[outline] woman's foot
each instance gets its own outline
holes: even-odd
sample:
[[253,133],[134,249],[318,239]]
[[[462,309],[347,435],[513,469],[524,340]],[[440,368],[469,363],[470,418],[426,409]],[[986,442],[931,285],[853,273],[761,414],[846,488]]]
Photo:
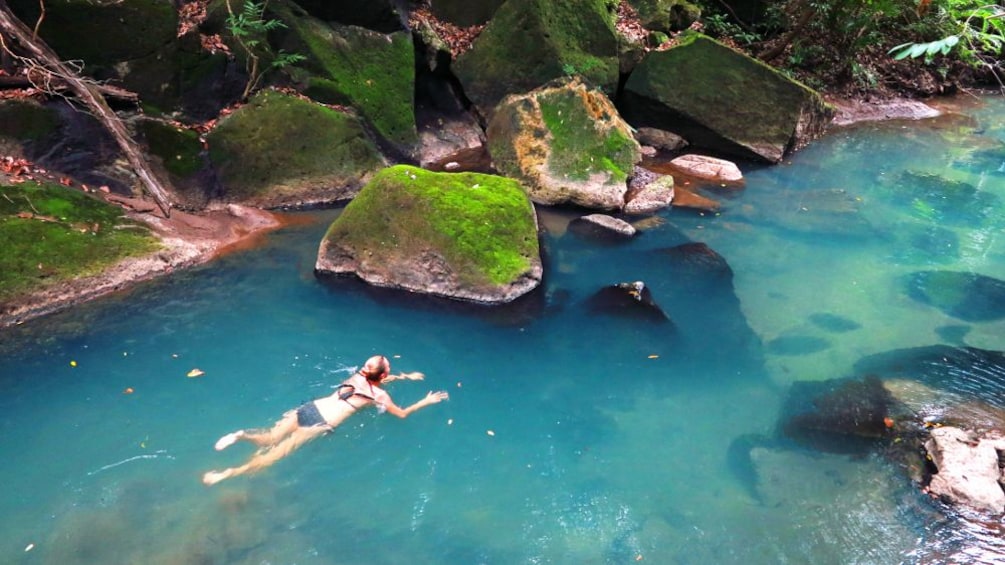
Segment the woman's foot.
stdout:
[[232,476],[232,469],[227,469],[222,471],[209,471],[203,475],[202,482],[207,486],[211,486],[223,480]]
[[244,434],[243,430],[235,432],[227,434],[223,436],[216,442],[215,447],[216,451],[220,451],[234,444],[237,440],[241,438]]

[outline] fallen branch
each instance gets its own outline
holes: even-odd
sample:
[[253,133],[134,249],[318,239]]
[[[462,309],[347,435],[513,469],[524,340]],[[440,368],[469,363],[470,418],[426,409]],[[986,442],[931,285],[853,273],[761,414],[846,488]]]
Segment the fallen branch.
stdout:
[[131,137],[125,127],[106,102],[98,86],[85,80],[72,70],[40,39],[34,39],[31,30],[11,12],[5,0],[0,0],[0,31],[14,39],[36,62],[44,67],[46,71],[64,81],[76,95],[113,136],[146,190],[153,198],[166,217],[170,216],[171,205],[168,191],[157,177],[143,155],[139,146]]

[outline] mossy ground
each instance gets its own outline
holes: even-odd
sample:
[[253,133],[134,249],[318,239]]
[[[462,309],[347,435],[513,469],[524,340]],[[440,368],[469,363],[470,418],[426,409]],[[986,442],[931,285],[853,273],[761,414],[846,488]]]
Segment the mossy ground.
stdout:
[[575,180],[587,180],[591,175],[599,172],[609,174],[612,181],[619,182],[625,181],[638,157],[638,148],[636,142],[613,127],[602,133],[595,121],[603,117],[593,115],[584,109],[584,94],[581,90],[557,89],[538,97],[542,118],[552,137],[549,165],[552,170],[570,174],[569,178]]
[[120,209],[78,191],[54,184],[21,183],[13,185],[0,185],[0,268],[0,303],[60,281],[93,274],[123,258],[152,252],[161,246],[148,229],[122,218]]
[[474,173],[436,173],[410,166],[400,165],[382,170],[346,208],[325,236],[356,250],[372,250],[381,258],[409,257],[428,248],[440,249],[460,276],[468,282],[499,285],[511,282],[530,269],[532,259],[540,256],[533,207],[519,183],[503,177]]
[[356,118],[313,103],[273,91],[263,91],[255,96],[248,104],[221,121],[208,137],[211,161],[218,166],[228,197],[239,198],[259,195],[274,187],[286,187],[286,191],[317,184],[333,184],[339,181],[357,178],[381,165],[382,159]]

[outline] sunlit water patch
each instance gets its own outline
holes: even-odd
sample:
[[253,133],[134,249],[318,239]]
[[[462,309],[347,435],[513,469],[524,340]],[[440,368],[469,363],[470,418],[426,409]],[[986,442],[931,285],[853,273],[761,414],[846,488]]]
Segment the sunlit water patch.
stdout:
[[[972,555],[990,562],[1003,555],[994,521],[945,514],[880,453],[855,456],[822,453],[786,442],[777,431],[792,383],[840,378],[864,372],[858,360],[923,347],[1002,349],[1003,323],[911,297],[911,274],[946,270],[1005,280],[1002,219],[1005,106],[994,100],[958,116],[927,123],[870,125],[835,132],[777,167],[749,167],[744,189],[707,193],[724,203],[719,216],[668,210],[629,243],[601,246],[565,229],[573,213],[543,211],[548,274],[544,289],[515,308],[482,315],[438,301],[369,291],[354,282],[317,280],[312,271],[318,240],[337,211],[308,213],[315,222],[273,234],[265,246],[0,334],[0,477],[8,495],[0,498],[0,559],[16,563],[631,563],[932,563]],[[447,390],[452,398],[401,421],[367,411],[257,476],[234,478],[208,490],[198,481],[203,471],[239,463],[251,453],[244,443],[216,453],[211,446],[222,433],[265,425],[302,401],[328,393],[369,355],[390,355],[396,370],[426,372],[427,382],[391,384],[394,399],[406,405],[433,389]],[[997,413],[1003,373],[998,362],[925,364],[927,357],[914,357],[931,378],[888,371],[883,377],[910,390],[921,408],[948,403]],[[671,323],[592,312],[589,300],[605,285],[642,280]],[[939,199],[944,189],[957,199],[951,207]]]

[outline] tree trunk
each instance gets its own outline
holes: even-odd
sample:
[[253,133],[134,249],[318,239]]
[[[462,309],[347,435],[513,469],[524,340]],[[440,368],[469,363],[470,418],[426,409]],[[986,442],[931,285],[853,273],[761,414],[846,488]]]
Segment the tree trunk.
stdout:
[[33,38],[32,31],[21,22],[10,10],[5,0],[0,0],[0,31],[12,38],[34,59],[48,71],[67,83],[70,88],[112,135],[127,158],[146,190],[153,198],[166,217],[170,215],[171,203],[169,197],[170,192],[156,176],[136,142],[131,137],[123,124],[108,105],[97,86],[86,81],[80,77],[71,69],[40,39]]

